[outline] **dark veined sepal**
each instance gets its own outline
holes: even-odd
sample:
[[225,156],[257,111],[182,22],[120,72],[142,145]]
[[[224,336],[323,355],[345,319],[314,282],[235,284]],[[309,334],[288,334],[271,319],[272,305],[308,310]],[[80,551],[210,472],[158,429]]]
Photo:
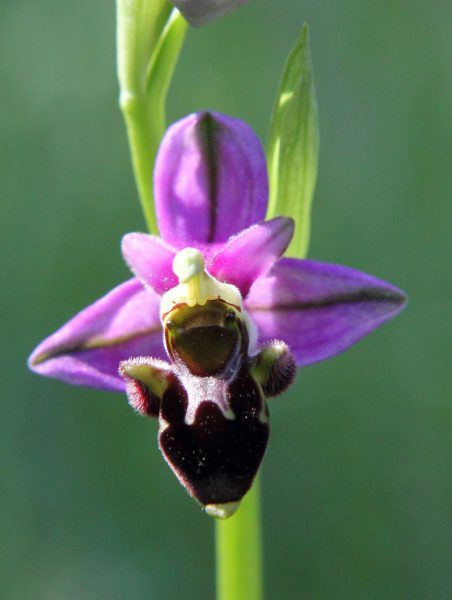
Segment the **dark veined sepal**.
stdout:
[[277,396],[284,392],[293,382],[295,378],[297,370],[295,358],[289,347],[284,342],[277,340],[272,340],[265,345],[251,363],[251,372],[253,376],[260,385],[265,396],[268,398]]

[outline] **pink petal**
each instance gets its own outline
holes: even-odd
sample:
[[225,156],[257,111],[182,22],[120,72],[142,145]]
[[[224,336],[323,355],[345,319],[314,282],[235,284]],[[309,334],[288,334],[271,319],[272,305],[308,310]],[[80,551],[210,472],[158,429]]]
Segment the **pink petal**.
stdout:
[[143,284],[150,287],[159,294],[162,294],[169,289],[177,285],[178,281],[172,270],[172,264],[176,251],[170,246],[155,236],[142,233],[129,233],[124,236],[122,240],[122,250],[123,256],[126,262],[135,275],[141,280]]
[[208,271],[218,279],[237,286],[243,295],[247,294],[249,289],[255,280],[264,275],[281,256],[286,249],[293,235],[294,224],[291,218],[279,217],[268,221],[263,221],[241,232],[232,238],[213,258],[208,266]]

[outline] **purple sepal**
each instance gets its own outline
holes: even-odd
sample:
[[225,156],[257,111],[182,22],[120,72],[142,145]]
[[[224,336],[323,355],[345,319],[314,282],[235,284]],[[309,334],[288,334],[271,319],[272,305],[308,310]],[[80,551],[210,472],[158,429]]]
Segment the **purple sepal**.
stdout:
[[159,314],[159,296],[152,291],[144,288],[140,281],[134,278],[120,285],[79,313],[57,331],[41,343],[30,356],[28,363],[30,369],[42,375],[59,379],[72,384],[81,385],[115,391],[124,391],[125,385],[118,373],[118,367],[120,362],[134,356],[151,355],[157,358],[165,358]]
[[282,255],[289,244],[293,234],[294,224],[292,219],[284,217],[279,217],[268,221],[264,221],[252,226],[233,237],[229,241],[213,258],[208,266],[208,271],[218,279],[234,285],[241,291],[242,295],[246,295],[254,281],[266,273]]
[[402,291],[388,283],[371,276],[347,267],[307,260],[281,259],[266,276],[257,280],[251,288],[245,304],[259,332],[259,342],[263,343],[277,337],[287,343],[294,353],[300,367],[329,358],[345,350],[386,321],[398,314],[406,304],[406,298]]
[[201,247],[207,244],[226,242],[230,236],[264,219],[267,205],[268,187],[265,156],[261,143],[249,126],[242,121],[213,112],[205,112],[191,115],[179,121],[170,127],[162,141],[156,161],[154,182],[156,211],[160,233],[163,239],[177,248],[189,246]]

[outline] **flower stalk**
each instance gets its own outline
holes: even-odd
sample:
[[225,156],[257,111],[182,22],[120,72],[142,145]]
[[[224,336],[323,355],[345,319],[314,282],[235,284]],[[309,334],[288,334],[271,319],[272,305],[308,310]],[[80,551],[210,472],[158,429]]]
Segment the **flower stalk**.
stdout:
[[148,229],[152,233],[158,233],[154,207],[153,188],[153,170],[155,159],[160,142],[166,127],[165,110],[166,96],[184,39],[187,26],[185,21],[176,9],[172,10],[171,5],[165,0],[117,0],[117,65],[120,88],[120,107],[125,120],[134,173],[140,201]]
[[217,581],[217,600],[263,600],[263,553],[261,526],[260,488],[259,478],[255,479],[253,486],[242,502],[240,507],[236,514],[225,520],[216,520],[216,559]]

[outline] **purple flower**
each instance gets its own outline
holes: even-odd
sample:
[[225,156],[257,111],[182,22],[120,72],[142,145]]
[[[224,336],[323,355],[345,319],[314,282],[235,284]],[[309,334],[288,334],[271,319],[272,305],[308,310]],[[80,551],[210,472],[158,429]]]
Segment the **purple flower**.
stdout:
[[282,257],[292,237],[295,223],[282,216],[265,222],[268,188],[265,157],[259,140],[244,122],[216,113],[197,113],[180,120],[169,129],[159,149],[155,171],[155,203],[161,237],[134,232],[123,237],[122,252],[134,276],[82,311],[37,347],[28,361],[32,371],[71,383],[116,391],[127,391],[131,405],[140,413],[159,418],[159,446],[182,484],[212,514],[223,517],[232,513],[252,483],[265,451],[269,430],[266,399],[285,390],[295,375],[296,366],[306,366],[340,353],[399,312],[406,302],[402,291],[377,278],[344,266]]
[[200,27],[233,11],[246,2],[248,0],[173,0],[174,5],[178,8],[190,24],[196,27]]

